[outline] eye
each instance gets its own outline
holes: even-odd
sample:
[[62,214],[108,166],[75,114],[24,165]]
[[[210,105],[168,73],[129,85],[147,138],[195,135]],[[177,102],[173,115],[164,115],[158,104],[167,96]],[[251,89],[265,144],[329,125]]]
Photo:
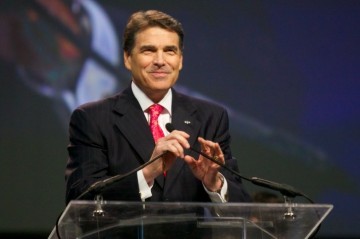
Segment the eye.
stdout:
[[178,52],[178,48],[174,46],[169,46],[168,48],[167,46],[164,50],[164,52],[168,53],[166,54],[173,56],[171,55],[176,55]]
[[149,55],[155,52],[156,51],[155,47],[151,46],[143,46],[142,48],[141,46],[140,52],[145,55]]
[[176,53],[176,51],[172,50],[168,50],[165,52],[169,55],[175,55]]
[[145,50],[141,52],[144,53],[142,54],[149,55],[153,53],[153,51],[149,50]]

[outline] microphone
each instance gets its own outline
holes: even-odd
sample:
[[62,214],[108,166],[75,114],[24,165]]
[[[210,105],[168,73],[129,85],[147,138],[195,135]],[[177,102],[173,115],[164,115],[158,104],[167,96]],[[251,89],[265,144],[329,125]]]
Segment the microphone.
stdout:
[[[283,195],[290,198],[293,198],[297,196],[302,196],[309,200],[312,203],[314,203],[309,197],[289,185],[283,184],[278,183],[256,177],[252,177],[250,178],[242,175],[236,171],[228,167],[224,164],[219,162],[212,157],[209,156],[202,152],[191,147],[190,146],[190,150],[199,154],[213,162],[219,165],[231,173],[240,178],[253,183],[253,184],[280,192]],[[165,126],[166,128],[170,133],[175,130],[175,128],[171,123],[167,123]]]
[[104,188],[127,177],[132,174],[135,173],[140,170],[157,160],[164,156],[167,152],[167,150],[159,155],[158,155],[151,159],[147,162],[132,170],[125,174],[121,174],[102,180],[98,181],[94,183],[85,191],[74,200],[78,200],[82,198],[88,194],[93,192],[97,193],[101,192]]
[[[150,164],[164,156],[167,152],[168,151],[166,151],[158,155],[151,159],[147,162],[132,170],[125,174],[117,175],[114,176],[106,179],[105,180],[101,180],[92,184],[89,188],[76,198],[75,200],[79,200],[86,196],[88,194],[95,192],[95,193],[99,193],[105,188],[110,185],[123,179],[134,173],[135,173]],[[56,233],[59,239],[60,239],[59,226],[58,227],[61,215],[62,217],[63,211],[58,217],[56,221]],[[93,214],[98,214],[99,212],[101,216],[103,212],[100,206],[100,210],[96,209]]]

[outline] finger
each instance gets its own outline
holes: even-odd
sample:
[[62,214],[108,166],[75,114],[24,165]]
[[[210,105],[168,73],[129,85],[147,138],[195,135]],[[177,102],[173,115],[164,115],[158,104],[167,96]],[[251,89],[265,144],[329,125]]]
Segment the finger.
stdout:
[[223,153],[222,152],[220,145],[218,143],[214,143],[214,152],[219,155]]
[[201,147],[201,151],[202,151],[207,154],[210,153],[210,148],[207,141],[201,137],[199,137],[198,140],[199,144],[200,142]]
[[199,179],[202,177],[199,177],[199,172],[200,172],[198,168],[199,162],[197,161],[192,157],[188,155],[187,154],[184,158],[184,160],[187,164],[191,170],[195,177],[199,178]]
[[[203,148],[207,149],[205,153],[209,156],[216,160],[218,163],[223,164],[225,163],[224,156],[221,149],[220,145],[211,141],[203,139],[204,138],[199,137],[199,141],[203,146]],[[210,160],[206,160],[205,163],[210,167],[218,168],[219,167],[217,163]]]
[[191,156],[190,155],[186,155],[184,158],[184,161],[191,167],[196,166],[197,161]]
[[172,141],[168,141],[164,144],[166,145],[165,148],[168,152],[170,152],[177,157],[179,157],[183,158],[184,156],[184,151],[182,146],[175,140],[170,140]]
[[178,148],[176,146],[172,145],[172,143],[168,141],[164,141],[158,140],[153,151],[153,155],[159,155],[165,152],[169,153],[166,155],[168,156],[173,155],[171,156],[176,157],[180,155]]
[[190,144],[188,143],[188,139],[190,136],[186,133],[182,131],[179,131],[175,130],[164,138],[164,140],[175,140],[179,142],[182,146],[184,148],[190,148]]
[[219,155],[223,153],[222,152],[221,148],[219,144],[208,140],[200,139],[200,142],[202,142],[202,144],[207,145],[203,147],[208,148],[211,153],[211,156]]

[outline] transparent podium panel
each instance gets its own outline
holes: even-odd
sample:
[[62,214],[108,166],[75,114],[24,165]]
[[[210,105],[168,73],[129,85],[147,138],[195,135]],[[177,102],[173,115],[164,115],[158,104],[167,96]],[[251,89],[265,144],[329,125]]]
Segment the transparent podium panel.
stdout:
[[82,238],[107,238],[111,239],[115,238],[136,239],[148,238],[157,239],[167,238],[174,239],[189,239],[193,238],[216,239],[251,238],[260,239],[281,238],[301,239],[310,237],[333,208],[330,204],[270,204],[248,203],[150,203],[111,201],[71,201],[62,214],[57,225],[50,234],[49,238],[65,239]]

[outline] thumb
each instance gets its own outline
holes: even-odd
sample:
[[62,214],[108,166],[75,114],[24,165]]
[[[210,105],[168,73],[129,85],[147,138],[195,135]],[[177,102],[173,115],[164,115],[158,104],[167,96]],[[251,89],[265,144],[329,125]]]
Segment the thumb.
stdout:
[[195,170],[197,166],[197,162],[196,161],[192,156],[186,155],[184,158],[185,161],[188,165],[193,172]]

